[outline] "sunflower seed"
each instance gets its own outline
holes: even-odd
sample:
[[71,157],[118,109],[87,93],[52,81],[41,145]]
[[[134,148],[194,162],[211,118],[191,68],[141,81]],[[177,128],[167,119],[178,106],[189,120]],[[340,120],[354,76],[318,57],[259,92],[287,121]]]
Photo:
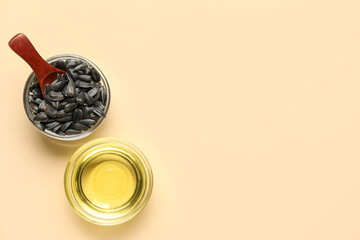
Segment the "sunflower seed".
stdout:
[[86,93],[91,97],[93,97],[99,92],[99,88],[97,87],[95,87],[93,88]]
[[56,132],[61,128],[62,124],[60,124],[58,125],[51,130],[54,132]]
[[94,113],[90,113],[90,119],[92,119],[96,121],[98,121],[100,117]]
[[39,112],[41,113],[36,114],[34,118],[32,119],[35,121],[44,122],[48,120],[48,116],[43,112]]
[[75,85],[73,81],[69,81],[69,82],[65,88],[64,89],[64,95],[68,97],[75,97]]
[[40,88],[34,88],[32,92],[34,97],[37,98],[42,98],[43,96]]
[[62,70],[66,71],[66,65],[64,61],[63,60],[60,60],[56,61],[56,67]]
[[69,81],[73,81],[76,80],[77,76],[77,75],[73,70],[68,68],[67,73],[67,79],[68,77]]
[[48,84],[47,83],[44,87],[44,96],[47,96],[49,93],[51,89],[50,90],[50,85]]
[[82,112],[84,112],[80,109],[78,108],[74,110],[73,118],[75,122],[77,122],[82,119]]
[[44,108],[44,112],[47,113],[45,114],[52,118],[56,118],[57,117],[57,113],[56,109],[51,106],[47,104],[46,104]]
[[41,100],[43,101],[39,104],[39,109],[42,109],[43,110],[45,106],[46,103],[45,100]]
[[93,109],[93,113],[94,113],[99,116],[102,117],[106,116],[105,115],[103,111],[98,107],[96,107]]
[[37,113],[39,110],[39,108],[37,104],[32,102],[30,102],[29,105],[31,110],[35,113]]
[[95,82],[99,82],[100,80],[100,76],[98,72],[93,68],[92,71],[92,76]]
[[51,119],[53,118],[49,119],[45,122],[43,123],[47,123],[45,124],[50,123],[57,121],[57,119]]
[[65,86],[67,82],[66,80],[57,81],[57,80],[53,82],[50,86],[51,90],[55,91],[59,91],[63,89]]
[[82,133],[81,132],[81,131],[73,129],[68,129],[64,132],[68,135],[74,135]]
[[76,102],[81,105],[84,104],[85,101],[84,96],[85,98],[84,93],[84,92],[81,91],[76,97]]
[[85,101],[88,105],[92,105],[94,102],[93,98],[88,95],[88,93],[84,92],[84,97]]
[[78,75],[78,79],[83,81],[90,82],[92,81],[92,77],[88,75]]
[[101,111],[104,111],[105,110],[105,106],[99,101],[95,101],[94,104],[94,106],[98,107]]
[[91,88],[93,86],[91,82],[86,82],[78,80],[75,82],[75,85],[81,88]]
[[79,123],[84,124],[88,126],[91,126],[95,124],[97,122],[95,120],[91,119],[83,119],[79,121]]
[[89,127],[83,124],[79,123],[74,123],[74,129],[79,130],[88,130],[89,128]]
[[87,67],[87,64],[85,63],[83,63],[79,65],[74,68],[74,71],[78,71],[83,70]]
[[57,121],[45,124],[45,128],[49,130],[50,130],[55,127],[59,125],[61,123],[59,122],[55,122]]
[[66,134],[62,131],[57,131],[56,133],[61,136],[66,136]]
[[77,104],[75,103],[68,103],[64,108],[65,112],[69,112],[73,110],[77,107]]
[[59,112],[58,110],[58,116],[59,118],[67,116],[72,116],[73,113],[71,112],[65,112],[64,110],[60,110]]
[[105,104],[107,99],[107,93],[103,86],[101,86],[100,91],[100,99],[103,104]]
[[28,95],[28,101],[31,102],[35,102],[35,99],[33,95]]
[[64,131],[69,128],[72,123],[72,121],[68,121],[70,122],[67,122],[62,125],[60,130],[63,131]]
[[57,78],[50,84],[49,83],[50,87],[50,91],[51,89],[51,85],[54,83],[56,83],[61,80],[61,78],[60,74],[57,74]]
[[60,101],[64,99],[65,98],[62,92],[59,92],[51,91],[47,94],[46,94],[49,98],[51,100],[56,101]]
[[68,129],[67,131],[66,129],[66,134],[69,135],[77,135],[82,133],[82,131],[73,129]]
[[95,102],[96,101],[99,100],[100,96],[100,92],[99,90],[93,98]]
[[70,60],[67,64],[68,69],[69,68],[72,68],[79,64],[80,63],[74,60]]
[[36,98],[34,102],[39,105],[42,101],[42,99],[38,98],[37,99]]
[[87,119],[90,118],[90,114],[92,111],[93,110],[89,107],[85,106],[83,112],[83,118]]
[[63,116],[65,117],[58,118],[57,121],[62,122],[67,122],[72,120],[74,118],[71,116]]

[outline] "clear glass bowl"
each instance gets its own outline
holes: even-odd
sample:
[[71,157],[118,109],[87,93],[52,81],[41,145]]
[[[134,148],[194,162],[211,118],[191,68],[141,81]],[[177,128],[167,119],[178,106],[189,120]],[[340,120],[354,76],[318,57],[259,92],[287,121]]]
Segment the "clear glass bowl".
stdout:
[[[152,170],[144,154],[137,148],[133,145],[122,140],[107,138],[101,138],[90,141],[79,148],[73,155],[67,166],[64,177],[64,186],[66,195],[71,205],[78,215],[90,222],[100,225],[116,225],[127,221],[131,219],[135,216],[144,208],[148,201],[152,192],[153,182]],[[128,196],[127,200],[122,202],[120,206],[111,206],[111,201],[100,203],[95,201],[91,201],[91,196],[87,195],[84,183],[89,175],[85,176],[87,170],[95,161],[99,160],[99,156],[105,156],[106,161],[125,161],[127,165],[132,167],[134,171],[134,177],[136,184],[132,194]],[[118,185],[111,181],[105,187],[120,189],[129,182],[124,180]],[[95,181],[102,181],[98,180],[99,172],[95,172],[94,177]],[[112,175],[106,168],[106,176]],[[124,197],[120,195],[115,195],[118,199]],[[93,189],[98,189],[95,184]],[[120,171],[120,175],[125,173]]]
[[83,57],[78,55],[68,54],[61,55],[57,55],[50,58],[46,60],[50,64],[59,60],[68,60],[66,59],[75,60],[80,60],[87,63],[91,67],[95,69],[99,74],[101,78],[100,82],[107,92],[107,98],[104,111],[105,117],[101,117],[96,123],[95,125],[80,134],[74,135],[70,135],[62,136],[47,130],[42,130],[38,124],[32,120],[35,114],[31,110],[29,104],[28,98],[29,94],[29,88],[36,79],[35,73],[33,72],[30,74],[26,82],[23,95],[23,102],[26,114],[31,123],[35,126],[38,131],[47,136],[55,139],[62,140],[77,140],[85,137],[89,135],[96,130],[98,126],[102,123],[105,118],[107,114],[109,108],[111,95],[110,90],[109,84],[104,75],[101,71],[94,63],[87,59]]

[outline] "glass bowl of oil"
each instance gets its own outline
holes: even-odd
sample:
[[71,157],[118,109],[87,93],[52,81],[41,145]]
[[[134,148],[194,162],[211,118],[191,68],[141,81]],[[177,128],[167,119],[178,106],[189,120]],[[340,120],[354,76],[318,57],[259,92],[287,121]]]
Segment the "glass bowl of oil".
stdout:
[[101,138],[89,142],[80,147],[73,155],[65,170],[64,183],[66,195],[72,207],[81,217],[90,222],[100,225],[115,225],[120,224],[129,220],[138,214],[146,205],[151,195],[153,183],[152,170],[144,154],[137,148],[133,145],[122,140],[107,138]]

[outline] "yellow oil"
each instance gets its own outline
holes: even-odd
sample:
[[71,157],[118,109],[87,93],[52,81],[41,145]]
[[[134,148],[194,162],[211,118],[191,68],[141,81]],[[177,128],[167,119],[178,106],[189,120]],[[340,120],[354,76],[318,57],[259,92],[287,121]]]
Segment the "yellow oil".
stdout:
[[83,145],[75,152],[70,161],[65,172],[65,191],[71,205],[80,216],[91,222],[102,225],[114,225],[128,220],[140,212],[147,202],[150,196],[152,188],[152,171],[144,155],[135,147],[125,142],[114,139],[103,138],[94,140]]
[[118,208],[125,204],[133,195],[135,191],[137,183],[136,174],[131,164],[126,160],[120,156],[109,153],[102,154],[85,166],[81,178],[81,187],[84,194],[88,200],[95,206],[105,209],[111,209]]

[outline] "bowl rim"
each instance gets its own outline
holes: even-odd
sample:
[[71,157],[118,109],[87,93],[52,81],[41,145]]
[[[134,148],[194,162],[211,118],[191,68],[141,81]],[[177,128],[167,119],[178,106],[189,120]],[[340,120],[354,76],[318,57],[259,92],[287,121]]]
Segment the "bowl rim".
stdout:
[[27,91],[29,83],[36,74],[32,71],[26,80],[23,92],[23,103],[24,109],[28,119],[37,130],[41,133],[51,138],[64,141],[69,141],[78,140],[86,137],[93,133],[101,124],[106,117],[110,106],[111,98],[110,86],[105,76],[98,66],[88,59],[82,56],[74,54],[59,54],[48,58],[45,61],[49,62],[63,58],[75,58],[80,59],[90,64],[94,68],[98,71],[104,84],[107,91],[107,103],[104,112],[105,116],[99,119],[99,121],[91,128],[89,130],[77,135],[67,135],[63,136],[50,132],[45,131],[40,129],[30,117],[30,110],[25,107],[29,105],[27,97],[28,95]]
[[[153,174],[152,169],[147,159],[143,153],[134,145],[124,140],[117,139],[113,138],[106,137],[92,140],[84,144],[77,149],[72,156],[69,161],[65,170],[64,177],[64,188],[66,196],[70,204],[77,214],[84,219],[90,222],[98,225],[109,226],[117,225],[126,222],[130,220],[140,213],[147,204],[149,200],[152,193],[153,185]],[[78,172],[74,172],[74,167],[81,156],[89,149],[95,146],[104,145],[108,143],[115,143],[119,145],[119,149],[123,150],[123,151],[135,153],[139,158],[138,158],[145,173],[144,181],[145,189],[144,193],[141,195],[139,203],[136,208],[132,209],[122,216],[121,217],[112,219],[102,218],[92,215],[79,206],[78,202],[74,196],[75,189],[72,188],[71,182],[73,175]]]

